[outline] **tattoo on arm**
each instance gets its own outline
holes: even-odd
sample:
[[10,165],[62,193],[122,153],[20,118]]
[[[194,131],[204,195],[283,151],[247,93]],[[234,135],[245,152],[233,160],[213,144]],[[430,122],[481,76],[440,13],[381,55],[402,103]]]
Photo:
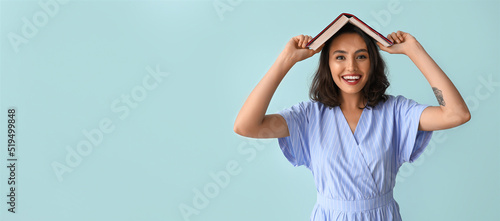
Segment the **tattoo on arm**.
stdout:
[[442,91],[435,87],[432,87],[434,93],[438,101],[439,105],[444,106],[445,106],[445,102],[442,94]]

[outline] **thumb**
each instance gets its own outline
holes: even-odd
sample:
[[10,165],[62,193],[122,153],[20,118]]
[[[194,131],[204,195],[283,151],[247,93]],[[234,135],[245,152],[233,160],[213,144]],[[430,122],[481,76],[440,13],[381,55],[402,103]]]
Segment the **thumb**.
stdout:
[[378,42],[375,43],[379,46],[380,49],[386,52],[391,53],[390,51],[391,49],[390,48],[385,46]]
[[314,53],[318,53],[319,52],[323,49],[324,45],[323,43],[321,46],[314,51]]

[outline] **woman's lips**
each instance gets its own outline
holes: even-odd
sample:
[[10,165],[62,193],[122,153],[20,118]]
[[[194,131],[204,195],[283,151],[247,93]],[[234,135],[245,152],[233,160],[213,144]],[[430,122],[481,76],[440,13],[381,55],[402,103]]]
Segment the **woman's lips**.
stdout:
[[342,77],[343,81],[350,85],[354,85],[358,83],[360,80],[362,76],[360,75],[345,75],[343,76]]

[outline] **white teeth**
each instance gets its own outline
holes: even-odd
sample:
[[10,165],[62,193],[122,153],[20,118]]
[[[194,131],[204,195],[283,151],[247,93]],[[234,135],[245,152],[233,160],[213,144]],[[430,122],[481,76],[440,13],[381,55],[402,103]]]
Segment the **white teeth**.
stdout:
[[348,80],[356,80],[360,79],[360,76],[344,76],[341,78]]

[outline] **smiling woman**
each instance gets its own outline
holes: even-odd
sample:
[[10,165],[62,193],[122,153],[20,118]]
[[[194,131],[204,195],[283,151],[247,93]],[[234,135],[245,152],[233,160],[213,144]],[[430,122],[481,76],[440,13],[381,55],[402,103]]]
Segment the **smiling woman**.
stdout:
[[[391,34],[387,37],[397,44],[387,47],[378,44],[356,27],[346,25],[317,50],[307,49],[306,44],[313,38],[302,35],[292,38],[271,68],[247,98],[236,119],[233,131],[243,136],[258,138],[278,138],[279,145],[284,155],[293,166],[306,166],[313,174],[317,191],[317,201],[309,218],[313,221],[346,220],[402,220],[398,205],[392,195],[396,180],[396,175],[403,163],[415,161],[423,152],[431,139],[433,131],[458,126],[470,120],[470,114],[461,96],[451,82],[415,39],[407,33],[400,32]],[[385,52],[406,54],[422,72],[433,88],[440,104],[437,108],[421,104],[401,96],[386,95],[385,91],[389,85],[385,72],[385,64],[380,55],[377,45]],[[265,115],[269,103],[278,85],[294,64],[321,51],[321,55],[318,69],[311,85],[309,101],[299,103],[276,114]]]

